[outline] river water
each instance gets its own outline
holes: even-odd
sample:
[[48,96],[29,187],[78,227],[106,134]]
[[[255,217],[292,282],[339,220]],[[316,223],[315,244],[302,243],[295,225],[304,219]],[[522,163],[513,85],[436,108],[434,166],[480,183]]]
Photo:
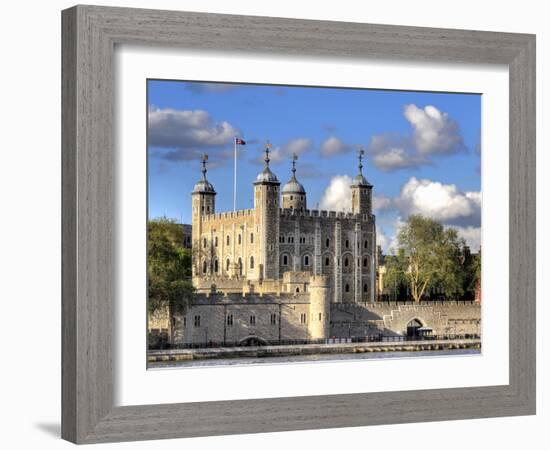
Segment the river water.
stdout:
[[215,359],[207,360],[173,361],[149,363],[147,368],[152,369],[177,368],[228,366],[259,364],[309,363],[312,362],[329,362],[372,359],[394,359],[428,357],[446,357],[470,355],[481,355],[481,351],[476,349],[459,349],[455,350],[426,351],[410,352],[384,352],[362,353],[325,354],[313,355],[301,355],[278,357],[248,358]]

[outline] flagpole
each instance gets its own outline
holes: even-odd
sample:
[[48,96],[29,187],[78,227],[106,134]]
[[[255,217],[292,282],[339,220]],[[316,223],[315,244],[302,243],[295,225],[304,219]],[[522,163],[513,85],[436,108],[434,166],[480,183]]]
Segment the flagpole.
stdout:
[[234,213],[236,210],[236,186],[237,180],[236,182],[237,174],[237,139],[235,135],[234,140]]

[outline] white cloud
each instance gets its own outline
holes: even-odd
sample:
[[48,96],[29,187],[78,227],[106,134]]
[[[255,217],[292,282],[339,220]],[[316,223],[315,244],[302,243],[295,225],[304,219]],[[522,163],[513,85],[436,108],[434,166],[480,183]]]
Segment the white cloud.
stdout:
[[[272,149],[269,156],[271,161],[271,163],[275,164],[286,161],[290,161],[290,159],[293,154],[300,155],[306,152],[310,149],[311,145],[311,140],[308,138],[297,138],[291,140],[282,146],[278,146]],[[263,165],[264,157],[263,153],[255,159],[255,162],[262,163]]]
[[481,227],[477,227],[469,226],[465,227],[453,226],[457,230],[460,237],[464,238],[466,245],[468,245],[473,253],[477,253],[480,249],[481,245]]
[[462,192],[453,184],[446,184],[426,179],[419,180],[413,176],[403,185],[399,197],[393,201],[396,208],[406,217],[411,214],[421,214],[441,222],[447,225],[472,226],[479,226],[481,213],[481,192]]
[[378,196],[374,195],[376,196],[373,196],[373,209],[376,213],[377,212],[388,210],[393,208],[394,207],[392,198],[382,195]]
[[449,117],[447,113],[441,111],[433,106],[429,105],[422,109],[413,104],[409,104],[404,106],[404,113],[405,117],[413,127],[413,134],[412,138],[416,149],[420,154],[430,154],[434,153],[445,154],[454,153],[465,149],[463,142],[457,123]]
[[[206,111],[200,110],[189,110],[161,109],[152,107],[149,111],[148,120],[149,144],[153,146],[176,149],[189,149],[221,147],[231,142],[234,136],[239,135],[239,131],[226,121],[217,122],[212,119]],[[183,160],[186,152],[180,152]]]
[[419,165],[427,163],[425,159],[416,155],[412,155],[402,148],[389,148],[386,152],[375,154],[372,158],[373,164],[382,171],[390,171],[407,168],[418,167]]
[[371,137],[367,151],[371,156],[372,163],[379,169],[386,172],[402,169],[413,168],[431,163],[425,156],[417,154],[410,144],[410,139],[396,134],[382,134],[380,135],[375,135]]
[[374,165],[379,169],[386,172],[432,164],[429,155],[436,154],[452,154],[465,149],[458,125],[447,113],[441,111],[435,107],[429,105],[424,108],[420,108],[413,104],[404,105],[403,114],[412,127],[412,133],[407,134],[393,133],[387,133],[372,136],[369,143],[368,150]]
[[351,190],[350,188],[352,180],[348,175],[339,175],[332,178],[321,199],[320,206],[320,210],[341,211],[351,211]]
[[349,151],[351,148],[350,146],[345,144],[339,139],[333,136],[331,136],[322,143],[320,147],[320,155],[327,157],[338,155]]

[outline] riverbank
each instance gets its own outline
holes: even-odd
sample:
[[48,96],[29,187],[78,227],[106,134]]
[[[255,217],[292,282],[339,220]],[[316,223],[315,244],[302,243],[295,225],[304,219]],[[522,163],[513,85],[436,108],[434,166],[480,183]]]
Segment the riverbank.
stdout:
[[481,339],[458,339],[456,340],[436,340],[389,342],[346,343],[336,344],[283,345],[273,346],[239,347],[187,349],[153,350],[148,351],[148,363],[150,367],[161,367],[167,363],[178,363],[184,366],[196,361],[223,360],[270,359],[287,358],[291,357],[297,360],[301,357],[322,356],[328,359],[338,355],[349,355],[349,359],[359,355],[389,353],[410,354],[420,352],[435,352],[464,350],[481,351]]

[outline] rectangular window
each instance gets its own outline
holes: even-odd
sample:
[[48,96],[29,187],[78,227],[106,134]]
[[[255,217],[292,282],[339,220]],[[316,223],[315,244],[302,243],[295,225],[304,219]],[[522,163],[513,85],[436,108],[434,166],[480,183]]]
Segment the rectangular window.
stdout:
[[302,313],[300,316],[300,322],[301,324],[305,324],[306,322],[306,317],[307,317],[305,313]]
[[196,327],[200,327],[200,315],[195,315],[194,318],[194,326]]
[[277,324],[276,323],[276,314],[271,314],[270,319],[270,323],[273,325]]
[[228,314],[227,317],[227,324],[228,326],[232,326],[233,324],[233,316],[232,314]]
[[256,323],[256,317],[253,315],[251,315],[249,319],[250,325],[255,325]]

